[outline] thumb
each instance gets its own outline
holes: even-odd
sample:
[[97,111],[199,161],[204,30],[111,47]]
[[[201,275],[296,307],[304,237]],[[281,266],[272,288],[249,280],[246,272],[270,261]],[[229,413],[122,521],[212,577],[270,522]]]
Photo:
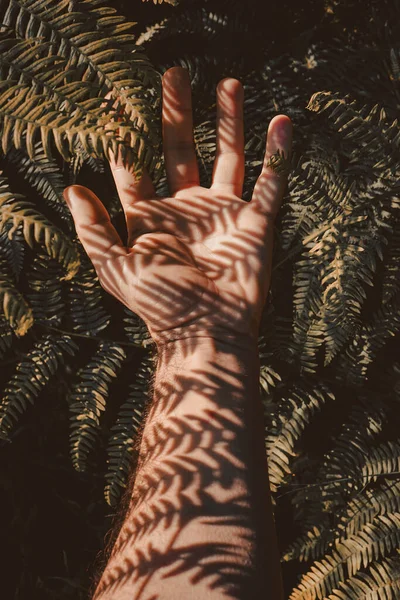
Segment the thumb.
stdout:
[[84,186],[76,185],[65,188],[63,195],[70,210],[74,221],[77,235],[94,266],[98,275],[102,272],[110,258],[114,258],[127,254],[127,250],[123,245],[121,240],[110,220],[109,214],[97,196],[90,190]]

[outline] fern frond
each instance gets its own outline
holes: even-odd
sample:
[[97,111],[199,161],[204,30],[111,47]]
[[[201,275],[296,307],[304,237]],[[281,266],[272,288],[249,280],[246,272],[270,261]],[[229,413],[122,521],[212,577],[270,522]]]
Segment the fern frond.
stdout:
[[[283,381],[280,375],[270,364],[260,364],[260,372],[259,381],[261,394],[264,390],[264,393],[268,395],[271,394],[273,388],[275,388],[278,382]],[[262,359],[261,353],[259,358]]]
[[35,241],[44,246],[50,258],[54,258],[63,266],[67,273],[63,278],[67,280],[72,278],[77,273],[80,263],[76,247],[70,239],[58,228],[45,218],[42,214],[37,211],[32,203],[22,199],[24,197],[19,194],[14,194],[10,191],[7,180],[0,173],[0,232],[5,224],[11,221],[14,225],[7,231],[10,238],[16,230],[21,227],[25,240],[32,249]]
[[105,173],[105,165],[104,160],[90,156],[80,143],[76,143],[74,147],[73,155],[70,160],[68,178],[68,185],[72,185],[76,184],[80,171],[85,164],[89,165],[92,171],[98,173]]
[[68,314],[72,329],[77,332],[85,334],[89,336],[97,334],[108,326],[111,320],[111,317],[104,307],[103,296],[102,290],[92,263],[85,258],[82,250],[80,250],[81,262],[82,266],[78,276],[73,279],[68,286],[67,303]]
[[303,562],[311,559],[316,560],[322,558],[335,541],[341,542],[353,535],[357,535],[365,525],[373,522],[376,516],[400,511],[400,482],[388,479],[381,482],[378,488],[370,489],[365,487],[356,495],[339,512],[336,507],[335,512],[337,522],[334,527],[327,527],[321,522],[318,527],[313,525],[305,534],[298,537],[282,557],[285,562],[297,558]]
[[288,476],[292,474],[291,461],[297,454],[296,445],[304,430],[311,421],[314,414],[321,409],[326,400],[335,400],[334,394],[322,383],[315,386],[308,386],[303,383],[300,385],[296,385],[285,394],[276,409],[276,416],[267,425],[266,446],[267,450],[271,491],[275,492]]
[[395,173],[396,166],[400,160],[399,131],[397,118],[390,125],[386,124],[387,115],[385,109],[376,104],[372,107],[364,105],[360,108],[357,100],[352,100],[348,94],[343,98],[339,92],[321,91],[312,95],[306,109],[320,114],[326,112],[335,130],[341,133],[341,139],[347,141],[349,150],[352,144],[357,150],[357,158],[358,162],[363,157],[369,157],[368,164],[372,163],[373,173],[378,175],[383,163],[376,161],[376,157],[385,156],[385,168],[390,169]]
[[7,320],[2,316],[0,316],[0,358],[1,360],[12,345],[13,340],[12,329]]
[[139,346],[145,347],[155,343],[151,337],[147,327],[144,321],[137,315],[125,306],[124,305],[124,310],[125,316],[123,320],[124,322],[124,330],[129,340],[133,343]]
[[290,595],[290,600],[306,600],[323,599],[349,577],[354,576],[362,567],[366,567],[371,563],[397,549],[400,543],[400,513],[393,513],[389,515],[378,515],[372,524],[366,524],[358,535],[352,535],[342,542],[336,542],[331,554],[324,557],[321,561],[317,561],[311,566],[310,571],[303,576],[299,585]]
[[27,276],[28,283],[31,291],[26,295],[31,307],[35,322],[39,323],[48,324],[55,326],[60,325],[65,312],[65,304],[62,293],[61,269],[59,264],[43,255],[36,254],[29,272]]
[[111,430],[108,446],[108,469],[106,475],[105,499],[109,505],[114,506],[118,501],[122,491],[126,486],[127,479],[132,467],[133,454],[135,449],[134,440],[143,421],[143,414],[145,406],[149,400],[149,385],[154,367],[154,359],[147,354],[143,359],[139,368],[135,375],[135,382],[129,386],[130,391],[126,400],[122,405],[118,413],[117,419]]
[[24,178],[41,196],[49,207],[58,213],[62,220],[68,225],[71,232],[74,232],[73,219],[63,197],[63,192],[66,186],[60,169],[55,161],[47,157],[41,142],[38,142],[35,146],[33,159],[28,156],[24,151],[13,148],[6,154],[6,159],[15,165],[16,169]]
[[382,297],[383,306],[391,302],[396,294],[400,291],[400,223],[399,219],[393,219],[393,233],[389,240],[385,254],[385,258],[383,268]]
[[7,263],[9,269],[16,281],[18,281],[22,272],[26,246],[24,242],[23,234],[18,230],[15,231],[11,237],[9,237],[8,233],[13,224],[9,221],[0,232],[0,257],[4,258]]
[[381,308],[375,312],[370,322],[359,328],[350,344],[341,358],[338,368],[338,372],[350,383],[358,385],[362,384],[368,377],[368,369],[380,349],[392,338],[400,331],[400,289],[390,302],[382,304]]
[[[385,473],[383,465],[379,459],[379,450],[377,449],[378,455],[374,456],[373,443],[381,433],[388,419],[388,408],[384,401],[378,398],[365,396],[359,393],[358,400],[352,408],[347,422],[342,423],[341,431],[334,441],[333,449],[327,453],[321,466],[320,477],[326,481],[331,479],[331,485],[323,487],[322,495],[331,508],[337,504],[341,504],[345,498],[347,499],[368,483],[369,479],[364,477],[370,474],[372,478],[377,470],[382,467],[379,473]],[[374,461],[368,466],[369,459],[374,457]],[[340,481],[344,478],[348,478],[348,481]],[[393,451],[397,446],[394,442]],[[381,459],[385,460],[382,454]]]
[[[26,145],[29,156],[33,159],[35,137],[39,132],[47,156],[51,157],[51,140],[67,161],[78,140],[87,153],[95,157],[109,156],[110,145],[116,152],[118,140],[125,140],[129,132],[129,145],[134,157],[136,170],[139,175],[144,164],[152,175],[159,162],[157,152],[159,137],[152,104],[159,98],[160,78],[145,56],[132,45],[132,36],[126,32],[134,25],[115,13],[115,9],[97,6],[93,0],[80,3],[83,12],[70,10],[70,0],[11,0],[3,21],[4,25],[15,29],[17,37],[26,39],[17,43],[17,50],[9,57],[10,49],[5,52],[6,60],[24,68],[24,84],[14,71],[12,77],[0,83],[0,118],[3,122],[3,152],[8,150],[11,134],[16,148],[22,148],[22,136],[26,131]],[[46,61],[40,60],[32,66],[34,53],[23,45],[37,44],[39,54],[42,48],[34,38],[44,37],[46,42],[51,41],[47,50],[55,59],[50,66],[56,72],[49,81]],[[126,118],[117,124],[116,117],[121,114],[121,107]],[[111,100],[104,105],[104,97],[111,91]],[[118,107],[111,107],[114,100],[118,101]]]
[[116,377],[126,356],[124,350],[117,344],[110,342],[101,342],[95,354],[86,366],[78,372],[78,382],[73,386],[70,396],[71,428],[70,437],[70,450],[73,466],[78,471],[84,471],[87,467],[88,456],[96,441],[99,432],[100,416],[105,409],[111,381]]
[[[358,400],[352,408],[347,422],[344,422],[331,450],[327,452],[319,467],[314,469],[311,487],[305,486],[295,491],[292,497],[292,503],[297,509],[296,518],[301,525],[303,531],[290,546],[285,556],[287,561],[296,558],[306,561],[309,556],[315,557],[332,536],[330,515],[340,515],[346,504],[378,474],[385,474],[385,448],[381,451],[377,448],[374,460],[369,461],[374,440],[380,435],[388,419],[388,407],[381,399],[364,397],[360,394]],[[386,467],[392,472],[396,464]],[[327,535],[320,536],[323,529]]]
[[10,434],[29,404],[34,404],[35,400],[43,390],[59,368],[64,363],[64,354],[74,355],[77,349],[76,345],[69,336],[46,335],[39,339],[18,365],[14,374],[8,383],[2,395],[0,407],[0,435],[6,439]]
[[386,558],[370,565],[367,572],[360,572],[355,576],[343,581],[339,581],[339,589],[334,590],[326,600],[396,600],[400,595],[400,558]]
[[384,479],[380,484],[378,488],[371,489],[367,488],[363,490],[353,498],[345,508],[334,533],[337,538],[342,541],[351,535],[358,534],[365,524],[373,522],[374,518],[381,514],[390,514],[394,512],[400,512],[400,482],[388,479]]
[[3,314],[9,325],[17,336],[24,336],[34,322],[31,308],[22,295],[15,286],[5,262],[0,256],[0,307]]

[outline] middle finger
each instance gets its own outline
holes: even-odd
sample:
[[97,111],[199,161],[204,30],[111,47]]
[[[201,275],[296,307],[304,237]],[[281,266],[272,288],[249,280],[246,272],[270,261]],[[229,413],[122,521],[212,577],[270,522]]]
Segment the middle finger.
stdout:
[[162,115],[164,154],[168,184],[171,195],[188,187],[199,185],[199,176],[196,156],[193,135],[193,125],[191,91],[190,79],[188,71],[181,67],[172,67],[166,71],[163,77],[163,96]]

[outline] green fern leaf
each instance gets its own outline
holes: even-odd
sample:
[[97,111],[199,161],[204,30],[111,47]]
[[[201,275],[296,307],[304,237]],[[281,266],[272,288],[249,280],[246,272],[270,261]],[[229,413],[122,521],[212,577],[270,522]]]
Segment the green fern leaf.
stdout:
[[387,559],[377,562],[371,564],[366,573],[360,572],[355,576],[343,581],[339,582],[339,589],[334,590],[326,600],[396,600],[400,595],[400,558]]
[[20,292],[16,288],[8,271],[5,261],[0,256],[0,306],[3,314],[9,325],[16,335],[20,337],[26,334],[26,333],[33,324],[33,317],[32,310]]
[[8,350],[11,348],[13,340],[12,329],[8,322],[4,317],[0,316],[0,359],[2,359]]
[[291,463],[292,458],[297,455],[296,445],[304,430],[310,422],[314,414],[319,411],[328,398],[334,400],[334,396],[327,386],[320,384],[313,387],[304,384],[297,385],[290,389],[277,406],[277,414],[273,422],[267,425],[266,445],[267,449],[271,491],[276,492],[284,480],[292,474]]
[[[77,142],[93,157],[109,156],[110,147],[116,152],[118,143],[122,141],[121,151],[125,153],[125,141],[129,133],[129,145],[134,158],[135,171],[139,177],[143,166],[147,167],[151,175],[157,175],[160,161],[157,151],[159,144],[158,126],[154,111],[160,97],[160,77],[148,60],[132,43],[132,35],[125,32],[133,26],[115,13],[115,9],[97,6],[94,0],[80,3],[84,12],[70,10],[70,0],[11,0],[3,20],[4,25],[14,28],[17,36],[25,39],[4,52],[4,60],[9,66],[8,78],[0,83],[0,118],[3,123],[2,145],[5,153],[12,139],[17,150],[25,143],[30,158],[34,158],[35,135],[40,134],[47,157],[51,157],[51,141],[67,161]],[[48,52],[53,55],[50,79],[48,73]],[[44,34],[50,37],[40,44],[34,38]],[[31,48],[32,42],[38,47],[38,63]],[[111,99],[104,104],[105,95],[110,91]],[[125,119],[117,124],[117,117],[123,113]],[[24,83],[20,83],[22,70]]]
[[66,269],[67,273],[62,279],[71,279],[77,273],[80,263],[76,247],[66,236],[62,231],[55,226],[34,208],[34,204],[20,199],[24,197],[19,194],[13,194],[9,189],[8,183],[5,177],[0,176],[0,232],[5,224],[11,221],[14,225],[8,231],[8,236],[11,237],[15,231],[20,227],[29,246],[33,248],[35,242],[39,243],[45,247],[47,252],[50,257],[55,259]]
[[6,159],[15,166],[17,170],[24,178],[41,196],[49,207],[58,213],[61,218],[68,226],[71,232],[75,231],[72,217],[63,197],[65,186],[64,179],[59,167],[55,161],[47,157],[40,141],[35,145],[34,154],[34,159],[31,159],[24,151],[13,148],[6,154]]
[[62,292],[61,269],[59,264],[43,255],[37,253],[27,276],[28,283],[31,291],[27,293],[27,298],[32,308],[32,312],[36,323],[49,324],[53,326],[59,326],[65,314],[65,304]]
[[68,285],[67,304],[68,316],[72,327],[74,331],[90,336],[96,335],[110,324],[111,317],[104,307],[103,292],[92,264],[84,255],[83,250],[80,248],[81,266],[79,276],[74,278]]
[[79,381],[73,386],[70,396],[71,428],[70,437],[70,449],[73,466],[78,471],[84,471],[87,467],[88,456],[96,441],[99,431],[100,415],[104,412],[111,382],[117,375],[126,356],[124,350],[119,346],[111,342],[100,342],[96,353],[85,367],[78,372]]
[[0,431],[2,437],[7,438],[27,408],[29,404],[34,404],[35,400],[54,376],[59,368],[63,363],[65,353],[73,355],[78,348],[69,336],[45,335],[35,343],[34,347],[29,351],[18,365],[14,374],[3,392],[0,407]]

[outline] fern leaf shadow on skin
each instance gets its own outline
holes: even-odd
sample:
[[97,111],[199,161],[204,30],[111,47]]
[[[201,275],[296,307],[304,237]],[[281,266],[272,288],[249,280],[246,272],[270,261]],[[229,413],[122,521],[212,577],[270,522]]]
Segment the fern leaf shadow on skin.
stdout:
[[[360,265],[366,270],[367,279],[379,273],[382,250],[386,261],[385,238],[396,234],[398,207],[398,144],[394,143],[399,127],[384,116],[383,105],[393,121],[398,113],[399,62],[396,26],[400,14],[385,1],[383,11],[372,18],[374,42],[352,47],[347,37],[314,44],[296,54],[265,62],[258,71],[246,77],[242,61],[232,61],[228,51],[205,54],[210,39],[235,26],[237,4],[199,11],[201,18],[193,22],[196,4],[187,8],[182,0],[181,14],[144,32],[138,41],[159,66],[156,70],[145,61],[142,75],[139,54],[129,57],[128,71],[134,66],[141,83],[127,102],[139,94],[143,99],[143,119],[153,119],[146,109],[160,93],[146,95],[147,77],[156,90],[160,74],[175,63],[188,67],[193,84],[203,103],[199,110],[201,124],[196,128],[196,150],[201,158],[202,185],[208,185],[215,149],[214,98],[205,106],[204,102],[220,78],[229,72],[246,82],[245,114],[248,118],[250,141],[245,154],[254,164],[246,166],[249,177],[242,197],[249,201],[262,159],[265,123],[279,110],[295,120],[303,156],[289,181],[289,190],[283,218],[274,238],[282,241],[275,272],[278,279],[294,272],[296,315],[285,309],[292,286],[283,287],[274,298],[273,328],[266,331],[273,362],[285,382],[303,381],[303,374],[311,373],[317,383],[331,377],[352,389],[376,389],[375,402],[388,379],[379,361],[383,359],[388,368],[395,358],[385,351],[398,337],[398,272],[400,261],[395,241],[391,247],[391,268],[382,285],[386,290],[381,307],[370,320],[368,303],[362,302],[360,322],[360,299],[352,317],[340,323],[340,316],[352,298],[329,292],[325,299],[342,305],[341,313],[332,306],[328,309],[341,329],[328,331],[321,314],[323,292],[334,281],[341,284],[343,277],[334,276],[330,258],[321,239],[325,228],[343,207],[346,212],[369,204],[367,226],[360,238],[369,254],[364,262],[365,251],[347,265],[345,273],[350,291],[358,292],[356,280],[364,287]],[[35,76],[28,60],[25,76],[37,99],[52,96],[55,107],[96,115],[96,105],[73,100],[74,92],[85,98],[91,86],[101,97],[111,88],[116,99],[121,88],[107,67],[107,51],[112,59],[114,46],[107,29],[97,33],[95,2],[80,3],[80,12],[67,12],[69,0],[36,2],[37,14],[28,16],[26,0],[10,1],[6,20],[22,39],[5,42],[2,48],[2,79],[19,82],[22,64],[19,57],[24,47],[44,59],[46,44],[31,47],[29,28],[54,38],[49,50],[55,53]],[[300,560],[320,560],[330,551],[325,542],[346,538],[367,522],[371,524],[381,490],[387,489],[380,478],[373,477],[371,486],[363,489],[370,475],[361,481],[358,461],[350,465],[350,479],[340,472],[341,461],[352,444],[344,438],[334,450],[337,439],[332,443],[335,483],[328,482],[324,463],[302,454],[303,464],[308,465],[310,486],[296,495],[278,470],[277,493],[297,498],[278,523],[283,532],[295,514],[307,514],[311,525],[318,525],[308,543],[301,539]],[[379,558],[353,577],[344,576],[334,592],[328,585],[326,596],[331,600],[359,600],[366,595],[397,599],[399,572],[398,558]],[[104,329],[111,320],[102,308],[99,286],[93,272],[85,274],[85,264],[73,279],[68,304],[71,315],[70,330],[92,335]],[[323,499],[332,495],[347,502],[338,518],[345,524],[347,511],[357,510],[356,499],[364,499],[372,508],[359,509],[360,523],[352,525],[340,536],[330,529],[331,519],[324,521],[317,511],[326,509]],[[72,33],[104,38],[100,63],[80,47],[71,52],[71,43],[54,24],[46,25],[48,7],[62,18]],[[27,248],[18,228],[5,244],[0,240],[2,250],[6,248],[7,275],[0,279],[15,290],[21,263],[21,248]],[[0,315],[0,354],[15,350],[15,336],[9,322]],[[365,418],[359,418],[359,427],[348,432],[355,443],[361,438],[367,465],[370,445],[365,445],[365,425],[370,417],[375,421],[375,412],[363,407]],[[171,35],[179,36],[183,23],[187,37],[196,32],[196,49],[187,55],[185,47],[170,48]],[[141,347],[149,338],[148,329],[127,323],[126,333]],[[60,89],[63,77],[66,63],[72,77],[92,84]],[[332,360],[325,371],[317,357],[325,340],[331,344]],[[323,112],[304,110],[315,90],[319,90],[316,100],[321,108],[334,99]],[[374,465],[390,465],[392,446],[385,447]],[[50,151],[55,149],[51,134],[46,133],[42,144]],[[288,456],[287,468],[296,476],[297,463],[295,457]],[[399,512],[398,507],[381,498],[388,512]],[[383,443],[387,438],[388,425],[383,424],[379,434]],[[326,422],[318,433],[324,439],[331,430]],[[343,181],[355,179],[353,188],[345,193]],[[340,22],[341,7],[333,7],[333,19]],[[74,144],[71,151],[85,157],[85,149]],[[155,133],[149,148],[160,147],[160,139]],[[321,256],[308,252],[320,242]],[[321,286],[323,266],[330,280]],[[247,25],[245,17],[237,30],[244,34]],[[391,222],[394,232],[385,231],[381,224]],[[369,15],[368,7],[360,5],[359,15]],[[306,428],[297,442],[300,449],[304,443]],[[304,565],[296,563],[291,570],[304,571]],[[41,298],[32,308],[36,319]],[[396,415],[392,415],[391,428],[397,428]],[[96,310],[91,310],[90,301],[96,297]],[[385,36],[376,42],[379,27]],[[67,157],[67,149],[58,138],[58,143]],[[112,122],[115,115],[110,109],[107,119]],[[79,158],[75,164],[77,177],[81,163]],[[392,382],[393,391],[398,381],[398,372]],[[10,220],[3,230],[4,236],[12,224]],[[335,98],[327,90],[339,90]],[[12,126],[5,118],[3,128]],[[132,130],[131,118],[125,124]],[[93,143],[86,149],[93,153]],[[125,61],[120,71],[123,76]]]
[[[135,477],[133,497],[130,488],[128,517],[121,529],[111,554],[107,568],[95,594],[96,598],[110,598],[124,593],[125,584],[134,585],[135,590],[151,594],[168,585],[168,578],[185,581],[190,574],[190,590],[185,586],[180,588],[190,595],[194,585],[198,595],[223,590],[232,598],[257,597],[262,588],[256,587],[254,569],[258,568],[253,556],[254,540],[250,525],[252,512],[264,505],[261,495],[250,500],[237,483],[237,478],[250,476],[240,457],[241,438],[248,436],[242,422],[242,411],[240,395],[240,378],[228,362],[221,370],[216,365],[213,374],[204,372],[201,368],[170,381],[159,371],[159,381],[155,386],[156,397],[147,416],[147,431],[142,438],[138,469]],[[200,521],[207,524],[206,537],[200,542],[193,542],[193,532]],[[189,395],[198,393],[196,400],[204,405],[204,409],[191,416]],[[227,378],[231,381],[224,406],[218,396],[218,387]],[[241,537],[240,544],[233,544],[228,531],[232,528]],[[183,364],[188,353],[184,341],[179,344]],[[223,499],[219,494],[218,490],[223,490]],[[205,384],[209,392],[204,395]]]
[[[163,139],[170,197],[157,198],[148,173],[137,179],[132,165],[123,163],[119,155],[112,157],[111,166],[127,222],[128,245],[124,247],[101,201],[88,189],[78,186],[66,189],[65,196],[72,213],[78,235],[95,268],[102,286],[145,321],[161,357],[174,346],[180,360],[202,360],[204,344],[213,340],[218,347],[219,362],[207,353],[209,373],[188,368],[188,384],[180,374],[172,384],[163,374],[155,389],[156,394],[143,431],[132,505],[95,597],[111,597],[115,593],[154,593],[160,590],[163,565],[185,594],[192,585],[192,573],[201,562],[199,572],[193,574],[197,597],[219,596],[226,590],[239,599],[244,593],[253,599],[264,586],[272,586],[280,598],[280,577],[274,539],[272,512],[263,510],[270,503],[266,476],[257,478],[254,464],[266,460],[263,443],[262,408],[259,399],[256,349],[259,321],[269,286],[273,225],[286,185],[292,134],[291,120],[283,114],[271,120],[268,128],[263,168],[255,186],[252,200],[247,204],[241,197],[244,174],[243,135],[243,89],[239,81],[227,78],[217,87],[217,149],[211,188],[200,187],[192,136],[190,82],[184,69],[172,69],[163,76]],[[252,353],[251,374],[246,375],[236,352],[243,358],[243,348]],[[198,410],[190,411],[192,393],[196,395]],[[256,442],[247,440],[256,423]],[[167,510],[157,522],[157,513],[164,504]],[[262,567],[265,557],[269,557],[274,566]],[[246,398],[244,379],[248,381],[250,400]],[[170,369],[179,359],[172,354]],[[183,489],[185,494],[176,494],[176,486]],[[147,511],[152,513],[150,531]],[[223,358],[232,343],[232,353]],[[153,542],[152,527],[157,531]]]

